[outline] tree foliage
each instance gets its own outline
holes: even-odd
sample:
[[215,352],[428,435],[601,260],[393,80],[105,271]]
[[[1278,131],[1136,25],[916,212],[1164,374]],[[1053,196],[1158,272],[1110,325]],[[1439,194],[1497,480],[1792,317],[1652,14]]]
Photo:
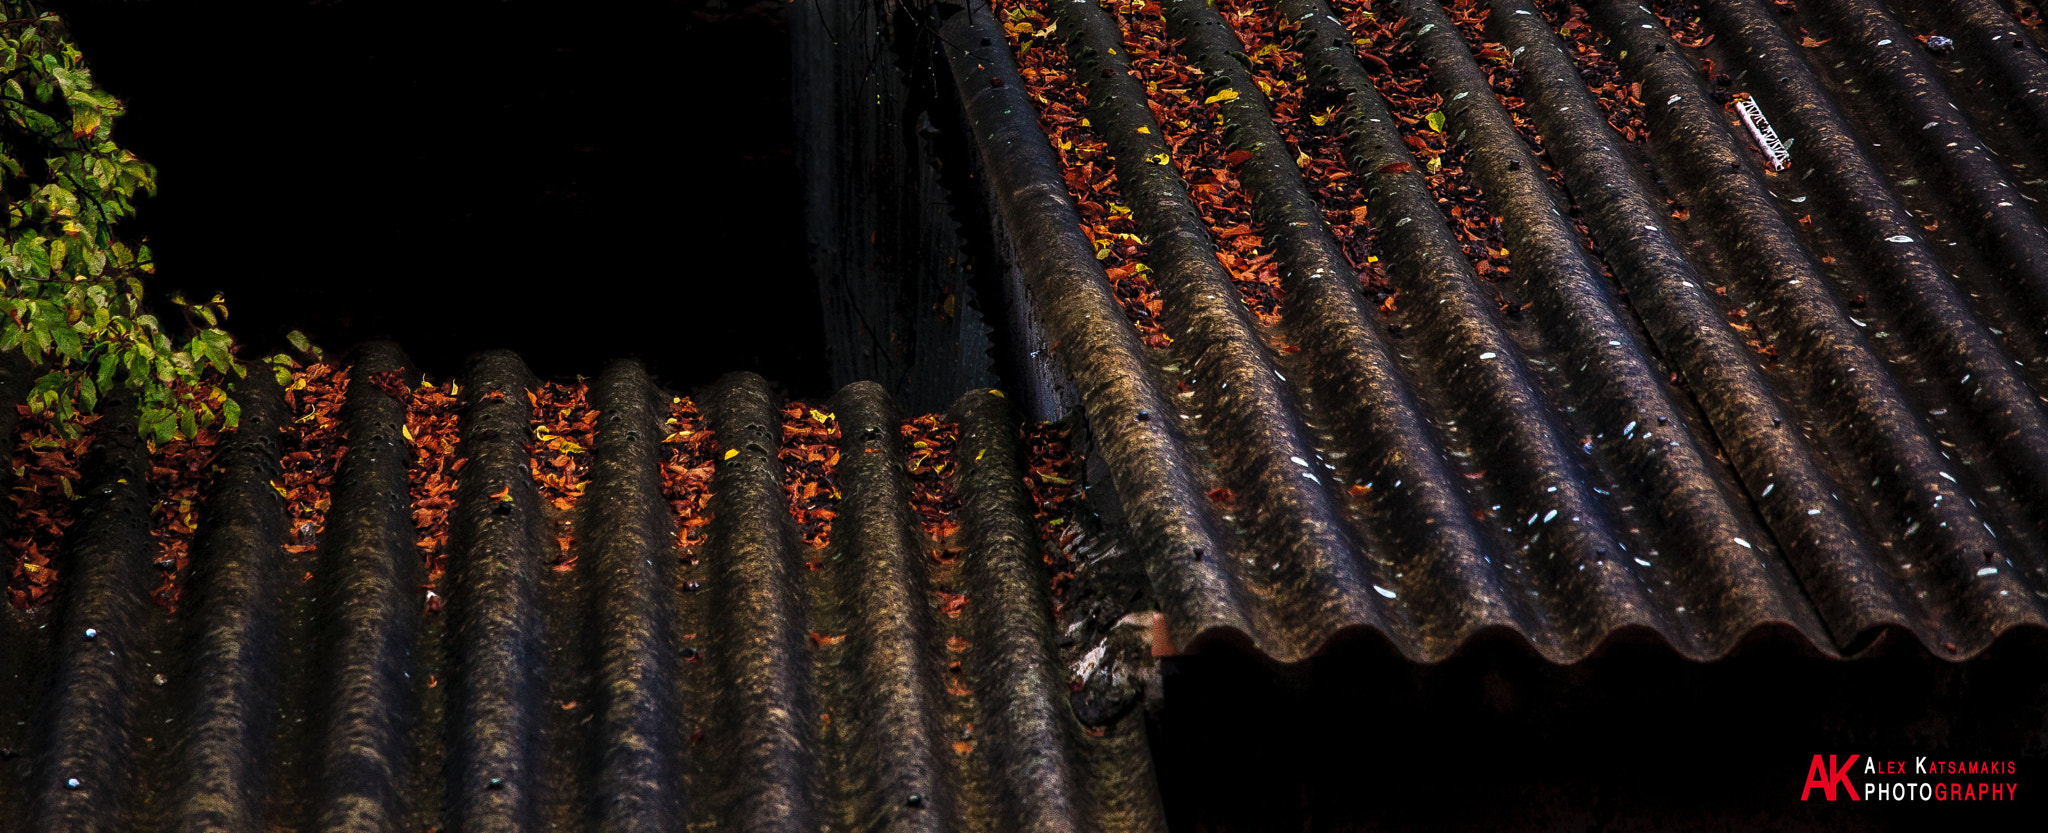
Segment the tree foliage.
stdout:
[[[77,415],[90,412],[117,387],[127,387],[140,402],[142,434],[155,442],[190,436],[217,420],[232,428],[238,420],[238,408],[215,381],[248,372],[235,356],[233,339],[219,326],[228,313],[219,295],[200,304],[173,297],[193,332],[179,344],[144,304],[144,277],[154,273],[149,247],[117,237],[115,224],[133,213],[137,195],[155,193],[157,170],[111,140],[111,126],[123,110],[122,102],[98,87],[58,17],[20,0],[0,0],[0,206],[7,221],[0,242],[0,352],[18,351],[41,372],[27,399],[31,410],[51,413],[74,434]],[[282,373],[283,356],[267,359]]]

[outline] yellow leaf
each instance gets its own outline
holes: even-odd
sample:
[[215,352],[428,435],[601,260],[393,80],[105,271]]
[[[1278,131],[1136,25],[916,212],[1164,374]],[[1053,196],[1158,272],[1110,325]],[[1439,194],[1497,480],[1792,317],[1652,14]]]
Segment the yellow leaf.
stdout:
[[1005,394],[1001,391],[997,389],[990,389],[990,393],[998,397],[1005,397]]
[[739,451],[736,449],[728,449],[725,454],[723,459],[728,460],[732,459],[738,455]]
[[1307,156],[1305,152],[1298,152],[1296,160],[1298,167],[1305,169],[1309,167],[1311,163],[1311,158]]
[[401,425],[401,434],[407,441],[412,442],[417,440],[410,430],[408,426]]
[[986,449],[983,449],[977,452],[976,459],[977,461],[982,459],[986,452]]
[[274,479],[270,484],[278,493],[281,497],[288,497],[288,494],[285,488]]
[[829,421],[830,415],[815,409],[811,409],[809,413],[812,420],[821,424]]
[[1165,153],[1159,153],[1146,157],[1147,161],[1163,166],[1170,164],[1170,156]]
[[1204,104],[1214,104],[1219,102],[1235,100],[1239,94],[1234,90],[1228,89],[1224,89],[1211,96],[1204,100]]
[[1148,134],[1151,132],[1148,126],[1139,126],[1136,132],[1143,134]]

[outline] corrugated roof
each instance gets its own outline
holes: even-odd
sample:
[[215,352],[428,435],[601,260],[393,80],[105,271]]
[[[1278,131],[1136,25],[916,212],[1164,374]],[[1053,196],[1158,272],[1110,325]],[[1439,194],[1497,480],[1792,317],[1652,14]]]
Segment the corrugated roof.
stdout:
[[[942,37],[1031,310],[1074,387],[1176,646],[1228,640],[1294,661],[1349,633],[1376,632],[1412,659],[1439,660],[1490,628],[1517,632],[1553,661],[1580,658],[1624,630],[1655,632],[1687,658],[1720,657],[1764,629],[1797,631],[1823,655],[1858,654],[1886,633],[1907,632],[1941,657],[1971,656],[2014,627],[2042,627],[2048,584],[2041,520],[2048,465],[2042,272],[2048,260],[2035,202],[2043,185],[2025,122],[2038,49],[2014,27],[1998,31],[2017,47],[1985,62],[1975,22],[1952,55],[1935,55],[1873,3],[1848,0],[1691,6],[1485,2],[1020,2],[949,7]],[[1772,171],[1729,101],[1752,97],[1789,150],[1790,169]],[[1279,309],[1266,318],[1247,286],[1264,257],[1278,264]],[[1251,228],[1227,228],[1233,210],[1218,192],[1248,199]],[[1129,315],[1133,281],[1158,304]],[[1124,211],[1136,225],[1129,238],[1104,218]]]
[[[634,362],[616,363],[575,396],[546,393],[512,354],[482,354],[455,387],[425,387],[392,345],[369,344],[342,376],[300,374],[290,404],[261,373],[236,386],[244,424],[218,441],[187,572],[156,558],[150,470],[166,463],[135,438],[133,409],[113,401],[87,456],[50,604],[5,608],[0,737],[10,776],[0,779],[0,806],[18,808],[0,826],[35,830],[830,829],[1141,830],[1162,826],[1140,717],[1088,728],[1075,718],[1052,634],[1052,604],[1009,404],[985,389],[966,393],[947,414],[907,421],[875,384],[850,385],[827,403],[787,408],[758,376],[732,374],[693,402],[660,390]],[[0,385],[18,401],[28,377],[14,367]],[[147,592],[163,576],[179,589],[153,605]],[[591,420],[594,435],[561,428]]]

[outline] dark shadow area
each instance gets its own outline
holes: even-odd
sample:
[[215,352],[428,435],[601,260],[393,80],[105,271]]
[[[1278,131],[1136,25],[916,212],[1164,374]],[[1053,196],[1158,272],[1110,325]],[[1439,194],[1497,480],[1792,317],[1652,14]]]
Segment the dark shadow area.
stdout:
[[233,332],[257,350],[274,350],[294,326],[335,352],[368,338],[393,337],[431,374],[455,374],[467,354],[493,346],[514,349],[541,375],[595,374],[609,358],[636,354],[672,385],[693,387],[729,370],[756,370],[802,397],[829,394],[820,309],[805,254],[801,193],[794,163],[788,42],[780,2],[639,2],[599,6],[503,0],[419,4],[374,0],[188,3],[55,0],[100,82],[129,105],[114,137],[160,169],[161,193],[143,202],[127,233],[148,236],[160,267],[152,295],[227,293]]
[[[1979,658],[1960,665],[1930,658],[1914,644],[1884,643],[1871,658],[1846,662],[1813,657],[1799,645],[1762,640],[1717,663],[1688,663],[1660,644],[1621,643],[1575,666],[1551,666],[1515,638],[1480,642],[1438,666],[1414,666],[1375,638],[1338,649],[1296,668],[1281,669],[1236,654],[1169,659],[1163,666],[1165,699],[1153,723],[1153,750],[1173,830],[1700,830],[2030,829],[2039,822],[2048,696],[2048,641],[2030,632],[2009,635]],[[2016,761],[2017,775],[1868,776],[1859,758],[1848,775],[1851,782],[2019,782],[2018,803],[1828,801],[1817,787],[1803,803],[1800,794],[1815,754],[1914,762],[1914,758]]]

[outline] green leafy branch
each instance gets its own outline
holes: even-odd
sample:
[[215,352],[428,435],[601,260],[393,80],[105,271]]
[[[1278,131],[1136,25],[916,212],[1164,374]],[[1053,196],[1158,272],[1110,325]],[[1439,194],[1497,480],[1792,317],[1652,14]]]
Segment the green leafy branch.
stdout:
[[[98,88],[59,19],[19,0],[0,2],[0,209],[5,217],[4,237],[0,237],[0,351],[18,351],[42,372],[26,401],[32,411],[52,413],[68,436],[80,431],[77,418],[122,386],[140,401],[142,435],[157,443],[191,436],[217,422],[230,429],[239,422],[238,408],[218,382],[247,374],[232,338],[219,326],[229,312],[219,296],[200,304],[173,297],[194,334],[179,345],[144,307],[144,276],[155,272],[147,244],[131,245],[114,234],[115,223],[133,214],[136,195],[156,192],[156,169],[111,141],[111,125],[124,110],[120,100]],[[262,360],[287,381],[289,358],[276,356]]]

